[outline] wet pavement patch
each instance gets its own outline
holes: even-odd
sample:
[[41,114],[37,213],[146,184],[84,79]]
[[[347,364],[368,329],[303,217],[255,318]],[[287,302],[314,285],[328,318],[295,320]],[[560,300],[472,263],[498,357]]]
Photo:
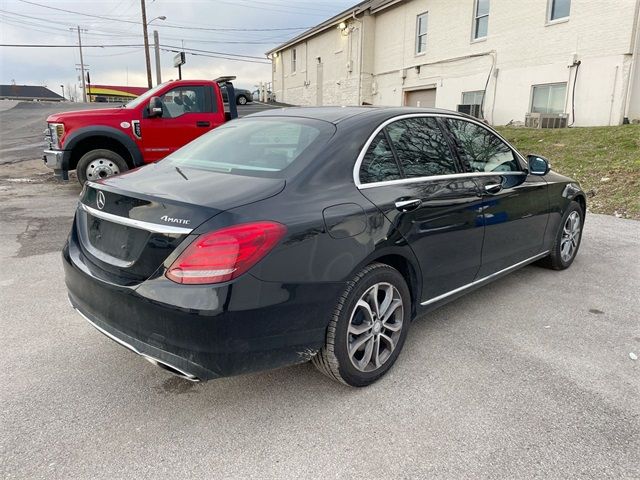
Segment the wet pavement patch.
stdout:
[[[66,240],[71,225],[72,219],[68,217],[58,217],[41,218],[33,217],[20,217],[18,221],[27,223],[25,230],[16,236],[20,246],[16,256],[19,258],[24,258],[51,252],[61,251]],[[61,225],[68,225],[68,228],[61,228]]]

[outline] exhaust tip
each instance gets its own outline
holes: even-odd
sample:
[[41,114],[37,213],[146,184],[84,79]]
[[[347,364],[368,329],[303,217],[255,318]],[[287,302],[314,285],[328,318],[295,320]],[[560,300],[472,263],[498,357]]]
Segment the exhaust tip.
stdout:
[[184,371],[176,367],[165,362],[149,356],[145,354],[141,354],[141,356],[154,365],[174,375],[189,381],[194,382],[200,382],[200,379],[195,376]]

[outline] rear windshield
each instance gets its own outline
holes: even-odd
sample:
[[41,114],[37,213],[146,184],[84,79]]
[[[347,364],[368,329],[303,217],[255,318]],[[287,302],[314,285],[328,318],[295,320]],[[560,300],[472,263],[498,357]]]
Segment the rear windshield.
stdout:
[[200,137],[167,157],[163,162],[168,162],[180,168],[193,168],[210,171],[245,174],[257,174],[261,176],[276,176],[293,164],[307,152],[323,143],[333,135],[335,128],[331,123],[311,119],[284,117],[268,117],[266,118],[248,118],[236,120],[223,125]]

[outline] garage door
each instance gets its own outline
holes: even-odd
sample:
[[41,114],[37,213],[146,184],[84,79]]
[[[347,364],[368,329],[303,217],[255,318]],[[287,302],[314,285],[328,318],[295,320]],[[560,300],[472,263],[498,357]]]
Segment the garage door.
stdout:
[[407,106],[429,108],[435,107],[436,103],[436,88],[430,88],[432,89],[427,89],[408,91],[405,94],[405,105]]

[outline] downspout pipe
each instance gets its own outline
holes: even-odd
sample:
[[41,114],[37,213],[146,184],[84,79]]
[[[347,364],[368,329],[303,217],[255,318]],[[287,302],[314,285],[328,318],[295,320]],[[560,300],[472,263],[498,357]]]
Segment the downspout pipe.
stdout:
[[[630,46],[630,53],[632,57],[629,74],[627,77],[627,85],[625,85],[623,104],[624,108],[623,112],[623,124],[629,124],[630,122],[629,116],[631,104],[632,92],[635,82],[636,77],[640,68],[640,62],[638,58],[640,54],[640,0],[636,0],[633,30]],[[640,91],[634,93],[640,96]]]
[[360,20],[356,17],[356,12],[355,9],[352,13],[352,19],[360,24],[359,30],[360,32],[360,40],[358,64],[358,97],[357,104],[362,106],[362,89],[363,67],[363,55],[364,33],[364,22]]

